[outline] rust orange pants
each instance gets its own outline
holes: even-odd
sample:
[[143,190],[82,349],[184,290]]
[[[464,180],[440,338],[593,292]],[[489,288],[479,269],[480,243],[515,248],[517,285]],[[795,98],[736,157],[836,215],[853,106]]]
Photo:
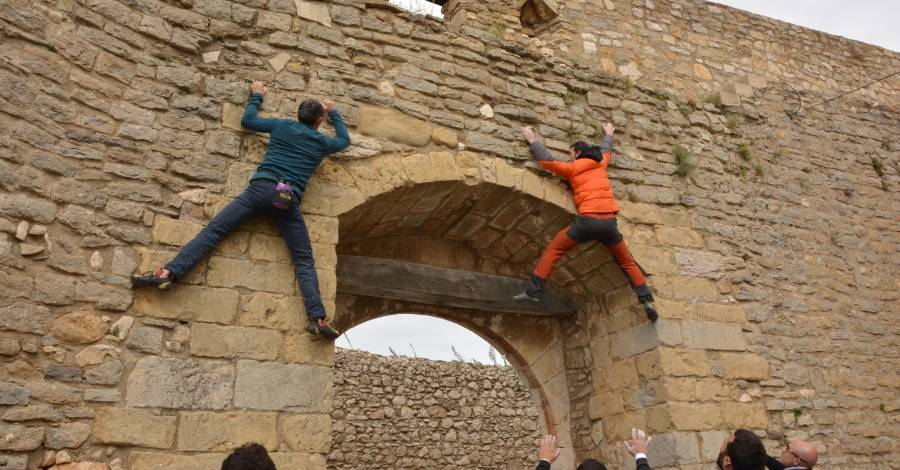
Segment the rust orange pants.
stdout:
[[533,273],[532,280],[529,284],[529,294],[540,295],[558,260],[569,251],[579,244],[588,241],[597,241],[603,244],[610,252],[618,265],[628,278],[632,287],[638,296],[650,296],[650,291],[646,284],[646,280],[640,267],[630,252],[621,234],[618,230],[615,216],[578,216],[570,225],[559,232],[543,253]]

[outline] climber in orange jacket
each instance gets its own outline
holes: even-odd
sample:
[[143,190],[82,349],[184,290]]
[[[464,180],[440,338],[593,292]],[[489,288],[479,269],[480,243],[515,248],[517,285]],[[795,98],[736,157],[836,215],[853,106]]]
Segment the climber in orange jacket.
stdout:
[[554,158],[541,142],[536,140],[533,130],[529,127],[522,128],[522,135],[528,143],[532,155],[543,168],[568,180],[572,188],[578,215],[570,225],[559,232],[545,250],[529,280],[526,290],[513,298],[518,301],[540,301],[546,284],[555,264],[562,256],[580,243],[591,241],[597,241],[604,244],[625,274],[650,320],[655,321],[658,317],[651,293],[641,269],[630,252],[617,227],[616,215],[619,211],[606,170],[611,158],[612,138],[615,129],[610,122],[604,126],[605,136],[600,146],[592,146],[580,141],[570,147],[571,161],[561,161]]

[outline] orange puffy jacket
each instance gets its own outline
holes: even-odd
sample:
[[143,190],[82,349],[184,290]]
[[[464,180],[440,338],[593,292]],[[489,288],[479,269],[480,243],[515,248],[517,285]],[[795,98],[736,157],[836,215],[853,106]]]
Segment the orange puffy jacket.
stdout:
[[551,160],[542,160],[538,163],[545,169],[568,180],[573,189],[575,203],[578,209],[579,214],[602,213],[614,213],[619,211],[606,170],[611,158],[611,151],[602,153],[602,158],[600,162],[587,158],[580,158],[571,162]]

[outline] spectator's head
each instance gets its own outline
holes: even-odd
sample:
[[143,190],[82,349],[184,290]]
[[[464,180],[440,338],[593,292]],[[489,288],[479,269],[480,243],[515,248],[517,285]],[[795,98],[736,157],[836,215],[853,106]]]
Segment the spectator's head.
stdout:
[[787,467],[799,467],[812,468],[817,464],[818,453],[816,447],[808,442],[799,439],[795,439],[784,444],[778,460]]
[[764,470],[767,456],[766,451],[759,437],[750,431],[743,429],[738,429],[732,433],[726,438],[721,447],[717,462],[719,468],[723,470]]
[[234,450],[223,462],[221,470],[276,470],[276,467],[263,446],[255,443],[250,443],[242,446]]
[[606,466],[598,461],[594,459],[586,459],[582,464],[577,467],[577,470],[607,470]]
[[324,108],[320,101],[313,99],[306,99],[298,106],[298,120],[303,123],[317,129],[321,124],[324,114]]

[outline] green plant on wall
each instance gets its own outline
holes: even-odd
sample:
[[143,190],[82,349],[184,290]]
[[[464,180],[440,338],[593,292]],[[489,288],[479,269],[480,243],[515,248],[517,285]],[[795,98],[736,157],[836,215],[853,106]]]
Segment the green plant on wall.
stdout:
[[631,78],[629,77],[625,77],[622,85],[623,89],[626,93],[630,93],[632,91],[633,87],[633,82]]
[[739,143],[736,149],[736,152],[741,159],[748,162],[751,158],[751,153],[749,147],[744,143]]
[[678,144],[673,147],[673,154],[676,160],[676,174],[683,177],[686,176],[696,168],[697,164],[694,158],[684,146]]
[[733,113],[729,113],[726,117],[726,126],[729,130],[733,131],[737,130],[740,126],[741,120],[739,116]]
[[714,94],[709,94],[701,96],[701,102],[706,103],[713,104],[714,106],[719,107],[722,105],[721,97],[719,93],[712,93]]
[[568,127],[563,130],[570,142],[575,142],[582,134],[584,129],[580,126],[573,122],[571,122]]

